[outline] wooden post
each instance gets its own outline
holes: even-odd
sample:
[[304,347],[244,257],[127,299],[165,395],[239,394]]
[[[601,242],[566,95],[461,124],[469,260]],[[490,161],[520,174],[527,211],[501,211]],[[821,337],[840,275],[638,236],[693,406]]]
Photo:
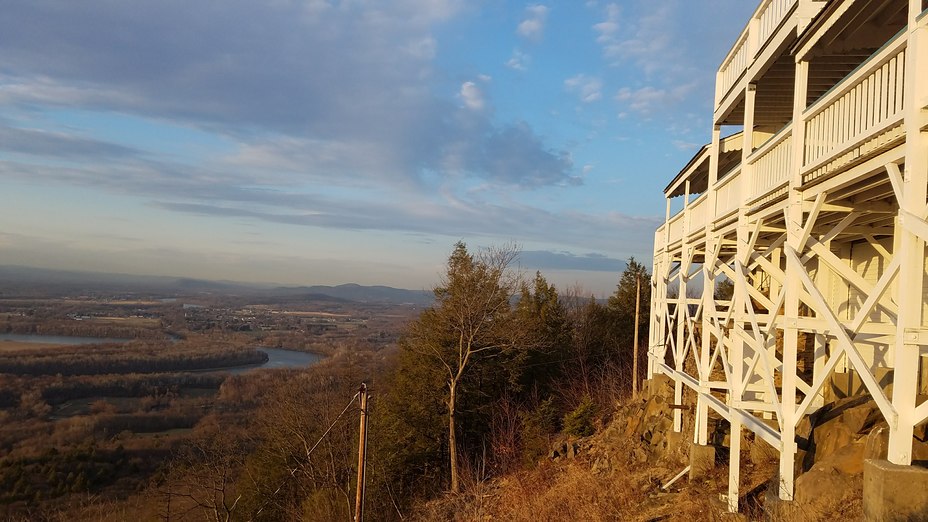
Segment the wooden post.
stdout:
[[[906,133],[904,171],[902,175],[902,192],[896,233],[900,247],[899,252],[892,253],[902,260],[897,278],[900,283],[898,307],[897,328],[893,357],[894,376],[892,404],[898,414],[895,422],[889,419],[890,429],[887,458],[891,463],[911,466],[914,426],[920,422],[916,415],[920,358],[923,340],[920,334],[924,332],[922,313],[924,302],[922,291],[924,278],[925,242],[916,230],[926,209],[925,203],[928,190],[928,142],[923,131],[922,101],[928,98],[928,84],[922,74],[910,74],[905,77],[905,101],[904,126]],[[906,53],[906,71],[924,70],[924,66],[928,61],[928,28],[918,23],[922,5],[918,0],[909,0],[908,43]]]
[[640,301],[641,279],[640,271],[639,270],[636,275],[636,297],[635,320],[634,330],[633,351],[633,377],[632,381],[633,387],[633,397],[638,397],[638,389],[639,373],[638,369],[639,347]]
[[357,482],[355,513],[355,522],[363,522],[363,513],[365,486],[366,456],[367,442],[367,408],[368,394],[366,384],[362,383],[359,390],[360,412],[359,447]]

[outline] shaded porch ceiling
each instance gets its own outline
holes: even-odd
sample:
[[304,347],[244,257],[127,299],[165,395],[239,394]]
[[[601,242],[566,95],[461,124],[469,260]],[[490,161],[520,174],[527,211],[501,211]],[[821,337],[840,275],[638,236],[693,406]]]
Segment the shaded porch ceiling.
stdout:
[[793,54],[811,38],[818,38],[805,57],[810,61],[808,96],[806,106],[811,105],[876,52],[907,25],[908,0],[860,0],[852,3],[831,0],[804,33],[792,50]]
[[[709,166],[710,160],[709,145],[705,145],[698,151],[688,163],[665,188],[665,196],[669,198],[686,195],[686,182],[688,179],[690,183],[689,194],[700,194],[708,190],[709,180]],[[729,172],[741,162],[743,142],[743,133],[739,132],[720,140],[720,148],[718,172],[720,176]]]

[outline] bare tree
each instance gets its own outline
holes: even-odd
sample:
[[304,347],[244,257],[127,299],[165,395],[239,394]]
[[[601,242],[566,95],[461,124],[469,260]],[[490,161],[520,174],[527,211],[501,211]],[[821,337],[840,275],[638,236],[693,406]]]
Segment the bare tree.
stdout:
[[209,519],[218,522],[230,522],[242,496],[234,486],[237,474],[244,462],[245,452],[238,441],[227,435],[220,432],[213,435],[192,440],[185,450],[174,463],[171,474],[162,490],[166,498],[167,512],[164,517],[170,519],[173,500],[177,500],[179,515],[196,510],[204,512]]
[[446,271],[439,286],[434,289],[437,304],[424,312],[411,327],[407,340],[409,347],[435,364],[445,376],[450,468],[451,491],[460,492],[460,478],[457,433],[458,403],[465,377],[475,367],[521,346],[525,332],[516,326],[517,319],[511,307],[512,298],[520,288],[521,278],[509,268],[519,250],[512,245],[483,250],[476,254],[470,254],[460,241],[449,258]]

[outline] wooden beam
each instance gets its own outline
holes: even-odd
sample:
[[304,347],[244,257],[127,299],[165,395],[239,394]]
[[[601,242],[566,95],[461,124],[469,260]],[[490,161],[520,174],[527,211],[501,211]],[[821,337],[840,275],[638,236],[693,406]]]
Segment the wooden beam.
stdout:
[[903,200],[903,179],[899,167],[896,163],[890,162],[885,167],[898,205],[901,205]]
[[869,293],[867,298],[859,310],[855,319],[851,324],[850,329],[852,336],[856,336],[864,322],[866,322],[869,315],[881,297],[885,292],[898,272],[900,267],[900,260],[897,256],[890,263],[878,281],[872,292]]
[[813,309],[830,323],[832,330],[843,350],[847,355],[857,373],[875,401],[884,417],[891,426],[895,424],[898,414],[871,373],[863,358],[855,347],[851,338],[847,331],[828,306],[826,301],[805,270],[796,251],[787,245],[784,250],[788,263],[793,264],[803,284],[814,299]]
[[[873,292],[873,288],[855,271],[850,268],[841,260],[820,242],[814,238],[810,238],[811,245],[810,248],[815,254],[839,275],[865,295]],[[899,311],[894,304],[877,303],[882,308],[888,313],[895,317]]]

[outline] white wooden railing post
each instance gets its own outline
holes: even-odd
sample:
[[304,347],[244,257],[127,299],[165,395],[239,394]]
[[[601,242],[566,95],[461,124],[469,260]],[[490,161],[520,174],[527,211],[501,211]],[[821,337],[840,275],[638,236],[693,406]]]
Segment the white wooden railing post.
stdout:
[[718,107],[724,94],[722,91],[723,85],[722,87],[723,76],[721,68],[716,72],[715,79],[716,77],[715,85],[714,108]]
[[753,17],[749,22],[748,28],[747,51],[747,56],[754,58],[759,50],[763,42],[760,41],[760,19],[757,17]]

